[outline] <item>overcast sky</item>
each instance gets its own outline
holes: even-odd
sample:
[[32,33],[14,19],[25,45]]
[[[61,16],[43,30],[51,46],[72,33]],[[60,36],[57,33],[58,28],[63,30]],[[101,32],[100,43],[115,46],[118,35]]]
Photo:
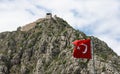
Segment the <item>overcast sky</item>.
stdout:
[[55,14],[58,16],[64,19],[72,26],[76,29],[78,29],[82,31],[88,35],[93,35],[106,42],[116,53],[120,55],[120,0],[0,0],[0,32],[7,31],[12,31],[17,29],[17,27],[22,26],[26,24],[34,21],[38,19],[39,18],[44,17],[47,12],[51,12],[54,16]]

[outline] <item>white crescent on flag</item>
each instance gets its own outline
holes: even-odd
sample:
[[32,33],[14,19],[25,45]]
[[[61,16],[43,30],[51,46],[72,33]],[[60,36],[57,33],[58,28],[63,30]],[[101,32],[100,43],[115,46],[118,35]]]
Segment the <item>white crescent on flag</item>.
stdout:
[[[85,46],[85,50],[81,53],[85,54],[87,51],[87,45],[85,44],[81,44],[81,45]],[[78,46],[77,49],[80,50],[80,46]]]

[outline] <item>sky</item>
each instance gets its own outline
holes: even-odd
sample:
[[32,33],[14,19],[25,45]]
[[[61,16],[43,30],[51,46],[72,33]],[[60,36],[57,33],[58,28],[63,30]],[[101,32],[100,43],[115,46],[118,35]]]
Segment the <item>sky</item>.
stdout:
[[22,26],[29,23],[34,21],[38,19],[39,18],[45,17],[45,14],[49,12],[62,18],[68,22],[71,26],[78,30],[82,31],[88,35],[92,35],[99,38],[100,39],[108,44],[108,46],[114,50],[119,56],[120,54],[120,0],[0,0],[0,32],[9,31],[13,31],[17,29],[17,27]]

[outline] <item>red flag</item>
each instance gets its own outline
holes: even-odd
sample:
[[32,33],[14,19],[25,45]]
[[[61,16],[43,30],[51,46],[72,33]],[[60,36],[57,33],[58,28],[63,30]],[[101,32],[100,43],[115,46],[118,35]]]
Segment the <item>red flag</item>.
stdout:
[[76,40],[72,43],[75,45],[73,53],[73,56],[76,58],[84,58],[91,59],[92,58],[91,53],[91,46],[90,39],[86,39],[88,40]]

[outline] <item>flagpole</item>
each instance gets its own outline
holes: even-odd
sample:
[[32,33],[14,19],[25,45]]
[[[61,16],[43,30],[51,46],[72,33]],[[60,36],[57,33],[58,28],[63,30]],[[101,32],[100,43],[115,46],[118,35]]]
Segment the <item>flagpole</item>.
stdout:
[[93,74],[96,74],[95,68],[95,64],[94,55],[94,48],[93,41],[93,37],[91,37],[91,43],[92,55],[93,67]]

